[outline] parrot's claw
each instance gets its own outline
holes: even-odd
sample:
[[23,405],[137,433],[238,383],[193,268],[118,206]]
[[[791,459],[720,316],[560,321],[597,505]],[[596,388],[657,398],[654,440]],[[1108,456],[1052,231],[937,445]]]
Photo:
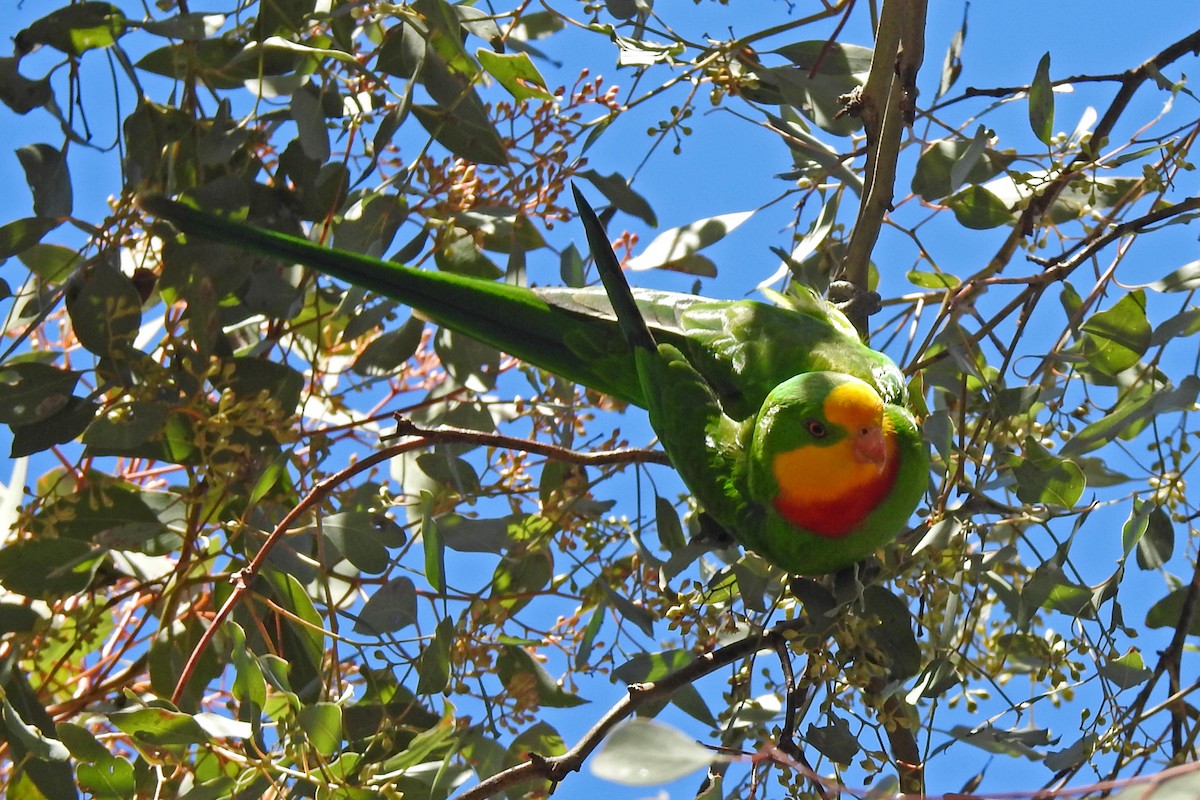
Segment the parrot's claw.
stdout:
[[847,281],[837,280],[830,283],[828,291],[828,297],[835,307],[852,319],[859,317],[865,319],[879,312],[882,308],[881,297],[878,292],[861,289],[856,285]]

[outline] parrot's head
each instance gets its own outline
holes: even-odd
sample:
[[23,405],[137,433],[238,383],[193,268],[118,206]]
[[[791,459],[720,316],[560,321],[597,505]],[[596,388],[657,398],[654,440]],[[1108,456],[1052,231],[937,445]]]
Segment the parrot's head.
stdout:
[[818,536],[835,539],[851,534],[891,491],[900,463],[895,431],[879,393],[868,383],[843,373],[815,372],[796,376],[776,386],[764,401],[753,432],[750,486],[755,501],[772,507],[788,523]]

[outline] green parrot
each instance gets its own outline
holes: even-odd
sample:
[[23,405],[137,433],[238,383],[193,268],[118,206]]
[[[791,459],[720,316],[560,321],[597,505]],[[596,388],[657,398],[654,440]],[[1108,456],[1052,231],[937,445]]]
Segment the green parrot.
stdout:
[[751,301],[724,301],[665,291],[631,290],[599,220],[576,189],[579,210],[604,288],[526,288],[455,274],[420,270],[253,227],[158,196],[142,197],[141,206],[186,234],[252,250],[285,261],[297,263],[408,304],[431,321],[474,338],[539,367],[648,410],[650,422],[671,461],[704,510],[744,546],[792,574],[820,575],[851,565],[893,539],[906,524],[927,484],[928,454],[907,404],[902,373],[890,359],[864,345],[843,313],[813,295],[788,299],[790,308]]

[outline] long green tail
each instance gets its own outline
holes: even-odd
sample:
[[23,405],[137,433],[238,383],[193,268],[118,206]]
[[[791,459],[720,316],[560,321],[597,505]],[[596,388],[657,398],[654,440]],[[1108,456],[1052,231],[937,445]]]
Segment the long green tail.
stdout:
[[299,263],[333,277],[379,293],[409,305],[435,323],[463,333],[539,367],[631,403],[643,404],[633,359],[614,322],[550,304],[530,289],[449,273],[421,270],[355,253],[318,246],[306,240],[241,223],[159,196],[144,196],[138,202],[144,210],[167,221],[186,234],[253,251],[285,261]]
[[656,343],[642,316],[630,287],[626,279],[603,226],[577,186],[572,183],[572,190],[596,266],[625,338],[631,347],[642,348],[652,351],[656,350]]

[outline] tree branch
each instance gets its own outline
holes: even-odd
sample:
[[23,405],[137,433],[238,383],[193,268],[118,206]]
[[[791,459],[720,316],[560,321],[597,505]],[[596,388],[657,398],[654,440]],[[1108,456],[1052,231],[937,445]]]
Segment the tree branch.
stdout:
[[[457,796],[454,800],[484,800],[510,787],[536,780],[548,780],[556,783],[580,769],[587,758],[617,724],[627,718],[644,705],[668,698],[673,692],[741,659],[763,650],[774,649],[781,643],[786,643],[788,632],[799,630],[809,623],[806,618],[783,621],[763,632],[702,655],[688,665],[657,681],[628,685],[628,696],[615,704],[564,754],[552,758],[530,753],[529,760],[488,777],[475,786]],[[819,777],[796,762],[795,766],[810,779],[820,781]]]
[[429,429],[421,428],[409,419],[400,415],[395,415],[396,431],[383,437],[387,440],[408,436],[420,437],[428,442],[438,443],[457,442],[493,447],[501,447],[545,456],[553,460],[582,465],[643,463],[672,465],[665,451],[634,448],[588,452],[573,451],[567,448],[526,439],[444,425]]
[[[868,150],[865,168],[865,192],[843,262],[842,276],[859,294],[867,292],[870,257],[879,235],[884,217],[892,207],[896,169],[904,128],[911,121],[916,95],[916,75],[923,60],[926,0],[884,0],[868,80],[861,90],[846,97],[847,112],[861,115],[868,143]],[[864,335],[867,329],[868,309],[850,305],[847,313],[855,327]]]

